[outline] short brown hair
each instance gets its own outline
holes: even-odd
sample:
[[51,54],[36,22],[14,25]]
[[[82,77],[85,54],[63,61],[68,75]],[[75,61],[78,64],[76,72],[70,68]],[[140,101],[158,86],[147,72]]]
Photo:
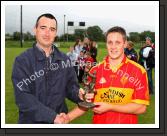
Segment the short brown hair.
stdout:
[[105,36],[105,40],[107,41],[107,37],[109,34],[110,33],[116,32],[120,33],[123,37],[124,41],[128,40],[127,39],[126,32],[124,28],[117,26],[110,28],[107,32]]
[[129,47],[133,47],[134,45],[135,44],[131,41],[126,42],[131,46]]
[[57,28],[57,21],[55,17],[51,14],[50,13],[46,13],[41,15],[37,18],[35,27],[37,28],[39,19],[42,17],[51,18],[49,19],[54,19],[56,22],[56,30]]

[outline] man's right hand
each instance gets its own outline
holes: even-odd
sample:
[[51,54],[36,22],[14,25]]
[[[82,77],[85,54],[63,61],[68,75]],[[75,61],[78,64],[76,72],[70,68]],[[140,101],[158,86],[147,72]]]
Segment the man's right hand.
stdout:
[[61,114],[57,115],[54,121],[54,124],[66,124],[70,122],[70,120],[67,114],[63,113],[59,113]]

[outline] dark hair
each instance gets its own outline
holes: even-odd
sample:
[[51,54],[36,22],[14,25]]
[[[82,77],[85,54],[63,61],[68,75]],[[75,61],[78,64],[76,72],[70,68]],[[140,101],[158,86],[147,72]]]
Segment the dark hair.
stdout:
[[110,33],[116,32],[120,33],[123,37],[124,41],[128,40],[127,39],[126,32],[124,28],[117,26],[110,28],[107,32],[105,36],[105,40],[107,41],[107,37],[109,34]]
[[76,39],[76,41],[74,45],[74,50],[75,48],[79,43],[81,40],[80,39]]
[[56,22],[56,29],[57,27],[57,21],[55,17],[51,14],[50,13],[46,13],[41,15],[37,18],[36,23],[36,25],[35,25],[37,29],[39,19],[42,17],[51,18],[49,19],[54,19]]

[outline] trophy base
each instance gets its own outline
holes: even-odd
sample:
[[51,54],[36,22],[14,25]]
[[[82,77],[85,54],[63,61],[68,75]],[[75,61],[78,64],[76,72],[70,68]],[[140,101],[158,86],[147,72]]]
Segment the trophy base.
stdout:
[[91,108],[95,107],[95,104],[94,104],[90,102],[84,102],[86,101],[82,102],[81,102],[77,104],[81,107],[88,108],[86,109]]

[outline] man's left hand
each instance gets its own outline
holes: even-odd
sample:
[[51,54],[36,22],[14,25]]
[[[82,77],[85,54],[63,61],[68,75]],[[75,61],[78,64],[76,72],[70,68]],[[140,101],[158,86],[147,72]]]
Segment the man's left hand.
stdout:
[[[79,90],[79,98],[82,100],[86,99],[87,102],[91,102],[94,97],[94,93],[86,93],[85,95],[85,91],[81,88]],[[85,97],[85,98],[84,99],[84,97]]]

